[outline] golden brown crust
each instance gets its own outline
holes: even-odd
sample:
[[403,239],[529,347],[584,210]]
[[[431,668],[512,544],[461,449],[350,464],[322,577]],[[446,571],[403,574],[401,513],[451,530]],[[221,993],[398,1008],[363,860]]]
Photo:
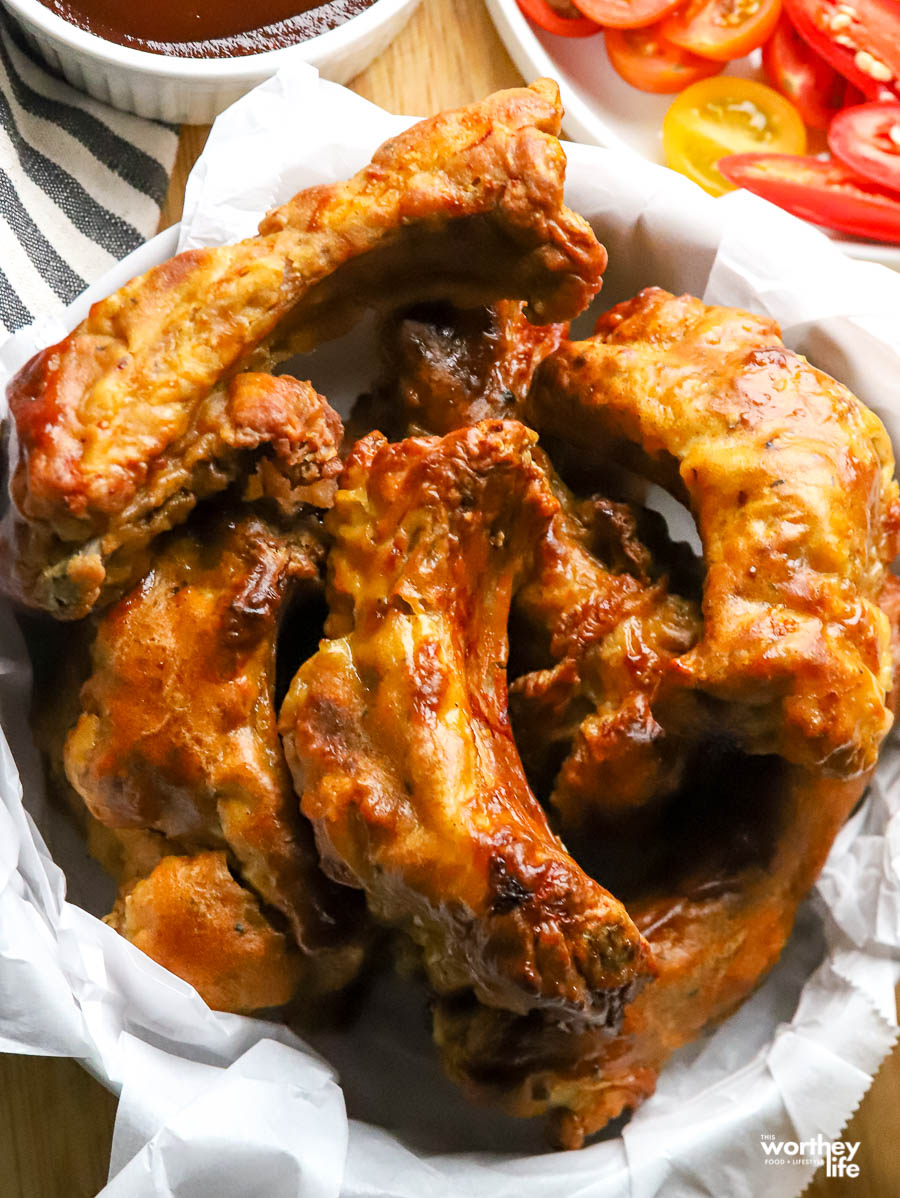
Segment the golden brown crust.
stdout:
[[[560,506],[534,554],[534,561],[515,596],[513,609],[519,665],[527,671],[510,689],[510,715],[527,771],[542,795],[551,793],[565,831],[588,827],[595,809],[638,805],[673,790],[680,779],[689,741],[667,738],[651,713],[651,700],[668,663],[699,639],[701,617],[693,604],[669,595],[664,580],[650,583],[651,554],[637,537],[635,514],[626,506],[600,498],[578,502],[557,476],[547,455],[537,454]],[[490,307],[463,311],[448,304],[425,306],[392,317],[381,332],[384,379],[370,403],[361,405],[357,416],[375,420],[384,432],[425,431],[442,434],[486,418],[512,416],[525,402],[537,367],[560,344],[564,326],[534,327],[525,319],[520,302],[503,301]]]
[[[659,1070],[672,1051],[737,1007],[777,959],[792,927],[798,902],[813,883],[839,827],[865,787],[868,771],[844,781],[774,761],[738,762],[723,771],[718,791],[704,807],[689,796],[700,780],[687,780],[686,792],[635,818],[615,815],[676,790],[691,748],[710,731],[710,721],[679,722],[676,736],[665,734],[652,711],[661,685],[704,634],[699,610],[648,577],[649,558],[622,511],[599,507],[605,539],[596,537],[590,504],[576,501],[544,462],[559,505],[536,549],[514,603],[527,656],[553,658],[554,666],[524,674],[512,686],[511,705],[516,732],[533,774],[549,785],[563,755],[552,796],[568,831],[590,835],[579,845],[592,864],[633,859],[626,903],[659,960],[660,975],[626,1007],[622,1029],[574,1028],[543,1009],[517,1014],[480,1003],[471,990],[438,997],[434,1007],[436,1040],[449,1074],[475,1099],[496,1102],[515,1115],[549,1114],[553,1141],[570,1148],[654,1091]],[[536,425],[598,451],[623,438],[620,426],[593,418],[590,404],[606,402],[605,387],[624,411],[650,409],[644,424],[626,430],[652,463],[652,474],[671,485],[680,434],[697,438],[696,457],[708,467],[719,415],[737,425],[729,385],[757,416],[770,397],[746,383],[741,353],[755,336],[770,346],[778,333],[767,321],[652,292],[615,311],[600,324],[617,358],[598,372],[597,400],[570,362],[583,346],[566,346],[545,364],[526,412]],[[484,370],[486,329],[455,316],[455,342],[439,324],[398,326],[402,354],[394,354],[395,394],[429,426],[458,425],[484,401],[498,402]],[[891,554],[897,517],[891,458],[878,423],[857,404],[847,427],[826,430],[826,441],[845,439],[862,463],[860,493],[873,507],[850,513],[863,537],[870,536],[870,598],[894,612],[900,588],[887,585],[879,597],[884,561]],[[826,387],[810,369],[790,379],[789,403],[799,399],[825,420],[816,390]],[[727,492],[718,502],[725,527],[707,552],[718,565],[729,518],[744,505]],[[747,436],[741,461],[729,461],[731,445],[720,454],[747,484],[755,442]],[[733,770],[753,779],[739,799]],[[661,397],[673,407],[649,428]],[[682,493],[690,494],[693,480],[682,468]],[[713,491],[701,516],[716,510]],[[747,746],[762,752],[769,744],[756,739]],[[731,548],[735,559],[746,549],[746,541]],[[705,749],[703,770],[715,758]]]
[[237,883],[228,870],[225,852],[206,852],[191,856],[165,856],[148,875],[125,890],[108,922],[146,954],[193,986],[213,1009],[245,1013],[283,1005],[292,999],[304,975],[300,955],[283,934],[275,930],[264,916],[254,895]]
[[470,987],[488,1004],[523,1012],[538,1006],[591,1022],[616,1023],[624,1000],[653,968],[621,905],[581,871],[550,831],[544,813],[527,786],[506,716],[506,627],[511,594],[528,552],[557,507],[531,452],[535,436],[517,422],[485,422],[441,438],[418,438],[390,446],[376,433],[355,447],[328,523],[335,541],[330,560],[331,639],[300,670],[282,710],[280,726],[304,813],[312,820],[325,869],[365,890],[370,908],[380,920],[403,927],[421,945],[430,982],[440,993]]
[[[305,951],[304,991],[341,986],[355,974],[362,960],[358,905],[349,891],[336,887],[321,874],[310,828],[300,815],[277,736],[274,706],[275,643],[280,622],[298,583],[316,577],[325,551],[315,523],[295,525],[288,535],[249,509],[239,516],[220,515],[171,536],[141,584],[101,617],[92,653],[93,671],[82,691],[82,714],[66,741],[66,774],[93,815],[108,828],[161,834],[168,851],[227,848],[239,877],[284,921],[294,943]],[[126,878],[141,873],[129,859],[136,845],[120,835]],[[145,908],[157,890],[143,890]]]
[[341,465],[339,451],[343,437],[343,427],[339,415],[310,386],[286,374],[275,376],[253,371],[236,375],[229,388],[228,399],[229,422],[222,430],[223,439],[231,448],[241,451],[255,451],[266,445],[270,453],[258,461],[256,478],[248,483],[251,498],[272,497],[277,503],[288,517],[306,505],[326,509],[331,506]]
[[[18,461],[11,483],[12,502],[0,540],[3,585],[12,595],[64,619],[83,618],[96,604],[109,602],[135,582],[148,567],[151,540],[185,520],[198,501],[220,491],[255,467],[254,494],[273,496],[288,513],[308,503],[326,507],[332,494],[343,428],[338,417],[307,382],[257,373],[209,395],[192,410],[173,404],[140,402],[126,391],[108,398],[108,378],[98,379],[104,405],[98,413],[82,410],[82,397],[68,375],[69,365],[59,346],[45,352],[46,369],[41,369],[40,354],[10,385],[9,400],[19,445],[12,458]],[[156,400],[154,363],[144,390]],[[74,439],[80,447],[77,454],[60,448]]]
[[13,423],[11,505],[2,535],[4,586],[18,598],[67,619],[86,614],[111,588],[132,582],[146,565],[142,553],[152,535],[183,520],[195,501],[225,486],[239,468],[220,426],[227,419],[225,388],[236,369],[258,369],[348,327],[364,307],[454,296],[474,305],[511,295],[526,300],[538,320],[567,319],[581,311],[599,289],[607,255],[585,222],[563,206],[565,157],[557,138],[562,110],[555,84],[543,80],[531,88],[499,93],[480,104],[427,120],[380,148],[369,165],[346,183],[313,188],[263,219],[258,236],[233,246],[189,251],[143,275],[92,308],[88,318],[66,339],[35,357],[14,380],[8,393]]
[[665,579],[652,582],[641,567],[650,557],[637,538],[630,510],[598,500],[578,501],[555,474],[548,458],[540,458],[560,507],[535,551],[530,569],[514,600],[520,633],[535,647],[544,646],[551,665],[525,673],[515,680],[510,691],[510,717],[529,772],[550,795],[566,833],[587,832],[597,814],[640,806],[674,791],[681,782],[691,739],[668,737],[652,714],[652,701],[669,666],[698,640],[703,626],[695,603],[669,593]]
[[891,720],[885,701],[892,682],[888,621],[878,606],[886,565],[895,554],[900,511],[892,450],[883,426],[848,390],[785,348],[772,321],[651,289],[601,318],[595,339],[565,345],[542,365],[526,410],[539,429],[603,446],[611,453],[640,446],[645,468],[691,502],[703,542],[707,568],[704,595],[704,636],[695,649],[674,663],[654,713],[665,726],[710,725],[737,736],[749,752],[776,752],[796,764],[848,776],[871,769]]
[[[70,619],[128,594],[102,616],[65,767],[89,808],[88,839],[121,886],[109,923],[223,1010],[250,1011],[341,988],[358,973],[372,929],[365,913],[400,931],[433,993],[435,1037],[447,1070],[471,1094],[520,1115],[548,1115],[555,1144],[570,1148],[651,1093],[667,1056],[740,1004],[777,959],[836,833],[865,786],[891,718],[887,700],[900,647],[900,584],[885,572],[900,535],[900,501],[885,429],[847,390],[786,350],[772,321],[651,289],[602,317],[592,340],[559,344],[567,321],[598,292],[606,254],[585,222],[565,208],[558,89],[546,80],[420,124],[387,144],[348,182],[306,190],[262,221],[258,235],[237,245],[180,254],[97,305],[74,334],[35,357],[10,385],[10,499],[0,531],[0,571],[9,594]],[[664,568],[638,534],[636,510],[599,497],[578,501],[559,480],[527,427],[521,417],[583,457],[639,468],[693,506],[707,558],[703,610],[670,592]],[[310,385],[274,372],[287,358],[347,329],[366,308],[387,309],[385,380],[359,419],[378,417],[399,445],[372,434],[355,445],[338,484],[342,423]],[[298,671],[275,727],[276,637],[292,595],[318,575],[325,545],[308,507],[331,508],[328,637]],[[511,705],[527,764],[578,849],[577,861],[555,835],[525,776],[506,710],[509,612],[519,643]],[[152,545],[202,501],[234,483],[227,510]],[[52,741],[65,700],[44,728]]]
[[[748,996],[778,958],[791,932],[798,904],[817,878],[837,832],[864,790],[868,779],[832,780],[792,767],[780,770],[774,766],[754,775],[752,786],[737,805],[733,787],[718,795],[719,815],[709,808],[713,823],[693,829],[701,837],[692,843],[681,832],[678,847],[690,855],[672,889],[659,889],[652,879],[628,901],[628,909],[650,944],[660,974],[628,1006],[619,1032],[589,1029],[576,1033],[536,1014],[524,1019],[471,1004],[436,1003],[435,1035],[445,1068],[473,1099],[492,1102],[523,1118],[548,1113],[550,1138],[557,1147],[574,1148],[625,1110],[632,1110],[653,1093],[660,1069],[674,1050],[695,1038],[705,1027],[726,1017]],[[758,844],[748,862],[731,865],[730,855],[741,850],[741,838]],[[637,861],[648,851],[644,837],[620,846]],[[761,820],[771,820],[770,827],[754,827]]]

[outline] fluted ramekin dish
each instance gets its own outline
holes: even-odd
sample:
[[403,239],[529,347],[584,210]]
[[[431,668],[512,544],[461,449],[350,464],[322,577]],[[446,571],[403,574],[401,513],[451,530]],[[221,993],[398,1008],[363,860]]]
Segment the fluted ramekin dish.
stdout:
[[288,47],[238,57],[193,59],[152,53],[123,46],[86,31],[65,20],[36,0],[2,0],[3,5],[14,15],[32,48],[57,72],[78,89],[117,108],[149,118],[178,123],[205,124],[242,95],[271,76],[291,59],[309,62],[326,78],[342,83],[350,79],[385,49],[406,23],[421,0],[378,0],[354,17],[317,36]]

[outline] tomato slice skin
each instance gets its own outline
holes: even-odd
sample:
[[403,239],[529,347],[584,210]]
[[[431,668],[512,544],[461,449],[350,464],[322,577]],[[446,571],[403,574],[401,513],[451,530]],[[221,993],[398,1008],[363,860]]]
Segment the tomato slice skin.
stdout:
[[795,29],[787,14],[783,12],[772,35],[762,49],[763,66],[770,83],[796,106],[807,126],[824,131],[846,102],[848,81],[808,45]]
[[770,36],[777,24],[781,9],[781,0],[689,0],[686,6],[671,15],[664,24],[663,33],[668,40],[698,55],[725,62],[746,55],[763,44]]
[[656,23],[679,7],[685,0],[572,0],[573,4],[586,17],[606,28],[627,29],[641,28]]
[[900,192],[900,101],[887,101],[866,104],[846,109],[836,116],[828,132],[828,144],[833,155],[852,171],[889,189]]
[[718,164],[720,172],[733,182],[798,216],[825,227],[882,241],[900,244],[900,198],[856,176],[837,162],[804,156],[752,153],[723,158]]
[[785,8],[794,26],[809,46],[859,89],[867,99],[877,100],[889,94],[900,95],[900,7],[895,0],[784,0]]
[[865,95],[852,83],[846,79],[846,88],[842,107],[852,107],[860,105],[866,101]]
[[551,7],[547,0],[517,0],[518,6],[525,16],[540,28],[547,32],[561,36],[578,38],[592,36],[600,32],[599,25],[583,16],[573,18],[564,16]]
[[661,36],[659,23],[638,30],[622,30],[608,29],[605,34],[605,43],[610,62],[619,75],[632,86],[644,91],[659,94],[668,94],[680,91],[696,81],[719,73],[723,68],[723,64],[694,55],[668,42]]

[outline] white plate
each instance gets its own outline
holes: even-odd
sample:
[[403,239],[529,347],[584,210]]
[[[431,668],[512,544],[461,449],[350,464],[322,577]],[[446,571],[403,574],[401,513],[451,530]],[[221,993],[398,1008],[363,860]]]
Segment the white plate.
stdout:
[[[559,82],[566,111],[564,131],[572,140],[633,150],[649,160],[665,165],[661,137],[662,119],[673,97],[643,93],[624,82],[609,64],[602,37],[570,39],[540,31],[525,18],[515,0],[485,0],[500,35],[516,65],[529,81],[540,76],[551,76]],[[851,256],[900,269],[900,246],[884,245],[829,233]],[[765,79],[757,60],[745,59],[727,67],[725,74]]]

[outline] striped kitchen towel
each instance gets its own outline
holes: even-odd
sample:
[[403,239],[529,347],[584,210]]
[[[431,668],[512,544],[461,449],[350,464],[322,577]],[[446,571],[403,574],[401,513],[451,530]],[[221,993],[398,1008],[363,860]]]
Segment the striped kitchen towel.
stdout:
[[156,232],[177,147],[177,129],[116,111],[80,93],[35,63],[14,23],[0,9],[0,325],[9,332],[30,323],[35,317],[60,310],[106,270]]

